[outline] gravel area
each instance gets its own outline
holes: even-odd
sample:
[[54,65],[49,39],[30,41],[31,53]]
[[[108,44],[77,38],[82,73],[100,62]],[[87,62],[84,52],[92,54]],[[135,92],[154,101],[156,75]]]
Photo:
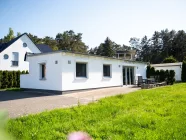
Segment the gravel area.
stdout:
[[35,92],[21,91],[0,91],[0,109],[1,111],[5,111],[7,112],[9,117],[12,118],[19,117],[25,115],[38,113],[47,110],[51,110],[57,108],[64,108],[73,106],[78,105],[78,101],[81,104],[87,104],[96,100],[109,96],[113,96],[119,94],[124,94],[139,90],[139,88],[136,88],[128,86],[127,86],[122,87],[106,88],[100,89],[90,90],[78,92],[70,93],[62,95],[48,95],[40,93]]

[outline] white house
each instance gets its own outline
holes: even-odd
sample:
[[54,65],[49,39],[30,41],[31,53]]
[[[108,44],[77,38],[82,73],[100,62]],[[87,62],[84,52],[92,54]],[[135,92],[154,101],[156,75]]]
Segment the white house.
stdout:
[[135,83],[137,79],[137,76],[143,76],[143,78],[146,78],[146,68],[147,64],[142,62],[130,61],[125,61],[120,59],[104,57],[92,55],[83,54],[75,53],[60,51],[55,52],[36,54],[31,54],[27,55],[27,60],[29,63],[29,74],[25,74],[20,76],[20,87],[24,89],[31,89],[50,90],[58,92],[63,92],[76,90],[89,89],[108,87],[128,85],[136,84]]
[[179,63],[168,63],[156,64],[152,64],[150,65],[156,69],[154,70],[174,70],[175,72],[175,80],[177,81],[181,81],[182,66],[182,62],[177,62]]
[[23,34],[6,43],[0,44],[0,70],[6,70],[10,71],[15,70],[21,70],[19,71],[25,70],[29,70],[29,63],[25,61],[24,61],[26,52],[27,53],[40,53],[49,51],[47,46],[43,47],[43,45],[35,45],[26,33]]

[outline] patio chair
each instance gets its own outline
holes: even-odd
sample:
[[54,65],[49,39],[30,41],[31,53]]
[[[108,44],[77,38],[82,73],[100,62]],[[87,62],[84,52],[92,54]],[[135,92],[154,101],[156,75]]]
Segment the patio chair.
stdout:
[[146,83],[146,79],[143,79],[142,76],[138,76],[138,84],[136,85],[140,86],[144,83]]

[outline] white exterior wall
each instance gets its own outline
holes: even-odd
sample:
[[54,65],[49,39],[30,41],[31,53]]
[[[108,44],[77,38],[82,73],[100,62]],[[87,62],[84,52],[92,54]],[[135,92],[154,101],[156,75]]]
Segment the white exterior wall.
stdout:
[[156,69],[154,70],[174,70],[175,72],[175,80],[177,81],[181,81],[181,74],[182,68],[179,66],[166,66],[162,67],[162,66],[157,67],[159,66],[155,66],[151,65]]
[[[3,51],[0,54],[0,70],[7,70],[9,71],[14,70],[18,70],[22,71],[23,70],[29,70],[29,63],[25,61],[24,62],[25,53],[27,52],[36,53],[40,53],[40,51],[35,45],[28,37],[27,35],[24,35],[21,37],[7,48]],[[13,55],[12,53],[14,52],[18,52],[19,54],[19,65],[17,66],[12,66]],[[4,59],[4,54],[6,54],[10,57],[8,59]],[[27,47],[23,47],[23,43],[27,43]]]
[[[76,54],[70,54],[66,55],[64,54],[62,58],[62,90],[64,91],[73,90],[84,89],[95,88],[106,87],[115,86],[119,86],[123,85],[122,80],[122,67],[119,67],[120,64],[121,66],[121,60],[117,60],[105,58],[90,56],[84,56]],[[87,63],[87,78],[76,78],[76,62],[83,62]],[[107,64],[111,65],[111,78],[107,78],[103,77],[103,64]],[[71,61],[71,64],[68,64],[68,61]]]
[[[52,90],[62,91],[62,68],[61,57],[60,53],[56,53],[58,54],[42,55],[40,55],[32,57],[28,57],[29,65],[29,74],[22,74],[20,77],[20,87],[23,88],[39,89]],[[41,63],[45,63],[46,65],[46,80],[41,80],[40,77],[40,65]],[[55,61],[58,61],[58,64],[55,64]]]
[[[122,72],[123,66],[133,66],[135,71],[134,74],[136,81],[138,76],[143,76],[143,78],[146,78],[146,64],[144,63],[129,62],[125,62],[121,60],[99,57],[84,55],[68,53],[62,52],[54,53],[44,54],[33,56],[29,56],[28,59],[30,66],[30,70],[29,74],[25,75],[21,75],[20,84],[21,88],[41,89],[50,90],[64,91],[84,89],[96,88],[116,86],[123,86],[123,74]],[[76,62],[83,62],[87,63],[87,78],[76,78]],[[40,71],[39,66],[40,63],[46,63],[46,80],[39,80],[39,75]],[[111,65],[111,78],[107,78],[103,77],[103,64],[107,64]],[[55,64],[56,59],[58,62],[58,64]],[[70,64],[67,62],[71,62]]]

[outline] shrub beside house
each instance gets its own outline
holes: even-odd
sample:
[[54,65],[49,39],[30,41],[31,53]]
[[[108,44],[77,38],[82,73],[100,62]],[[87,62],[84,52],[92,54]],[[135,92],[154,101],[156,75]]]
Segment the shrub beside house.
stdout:
[[0,71],[0,89],[13,88],[17,88],[15,87],[19,88],[20,86],[20,74],[28,74],[28,71],[21,71],[23,72],[19,71]]

